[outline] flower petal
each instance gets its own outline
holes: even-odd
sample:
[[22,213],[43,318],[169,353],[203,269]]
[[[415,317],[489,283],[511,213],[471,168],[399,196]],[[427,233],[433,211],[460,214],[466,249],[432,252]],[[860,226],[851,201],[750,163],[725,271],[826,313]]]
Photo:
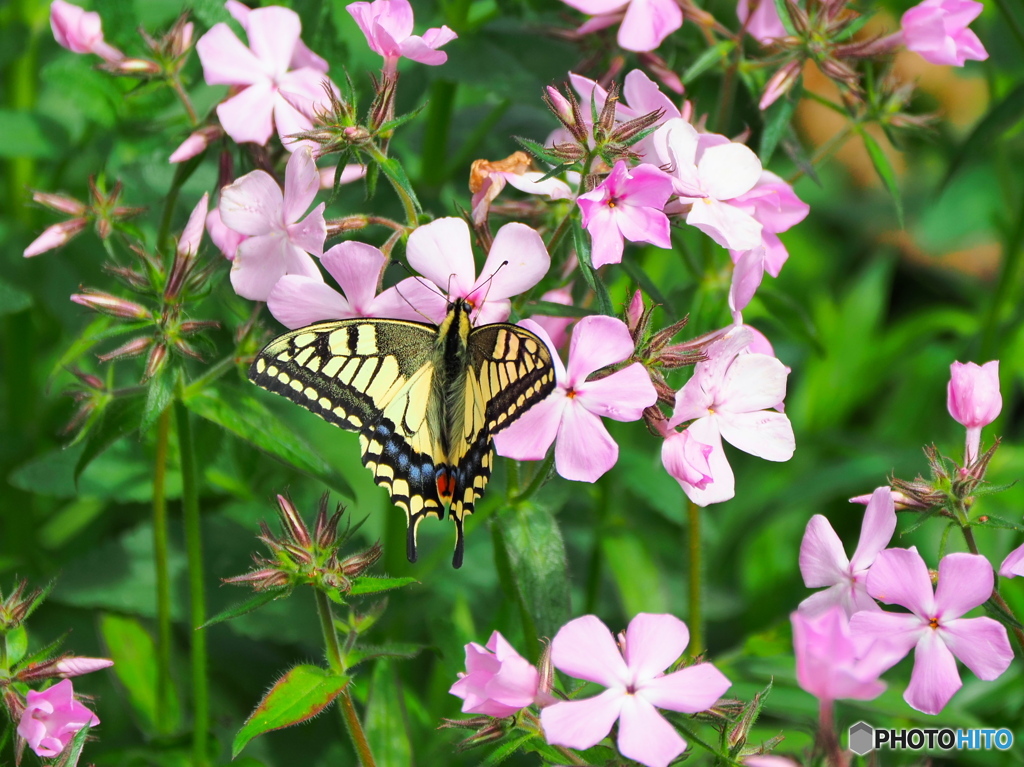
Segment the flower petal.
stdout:
[[880,610],[859,612],[850,617],[850,630],[852,635],[885,640],[891,648],[893,653],[902,657],[915,647],[924,633],[933,631],[917,616],[904,613],[892,613]]
[[994,574],[991,565],[984,556],[966,553],[954,553],[943,557],[939,564],[939,574],[935,597],[937,616],[943,623],[960,617],[968,611],[982,604],[991,597],[994,585]]
[[567,479],[588,482],[594,482],[614,466],[618,458],[618,447],[599,417],[591,413],[581,405],[566,398],[566,405],[563,411],[555,447],[555,466],[559,475]]
[[731,413],[747,413],[773,407],[785,398],[789,369],[776,358],[761,354],[751,353],[738,355],[728,367],[723,378],[715,404],[719,412],[727,411]]
[[295,248],[283,235],[269,234],[249,238],[239,245],[230,274],[232,285],[238,295],[251,300],[266,301],[278,280],[286,274],[299,274],[315,279],[320,278],[319,270],[311,257]]
[[924,713],[934,715],[939,713],[962,685],[953,654],[934,630],[928,630],[922,635],[915,652],[915,661],[910,683],[905,692],[904,698],[909,705]]
[[1008,668],[1014,657],[1013,651],[1010,645],[1006,628],[996,620],[986,617],[945,621],[937,632],[955,656],[960,660],[980,679],[989,681],[998,678]]
[[659,708],[686,713],[695,713],[710,709],[732,684],[716,667],[709,663],[699,663],[664,676],[658,677],[644,683],[638,694],[646,700]]
[[807,524],[801,544],[799,558],[799,566],[805,585],[809,588],[827,587],[846,582],[849,569],[849,563],[841,542],[828,520],[823,515],[815,514]]
[[606,366],[620,362],[628,358],[634,352],[634,344],[628,328],[620,319],[601,315],[591,315],[580,320],[574,329],[570,346],[566,384],[571,388],[581,385],[590,374]]
[[410,234],[406,250],[409,263],[413,268],[444,291],[448,292],[449,298],[469,296],[475,281],[475,268],[468,225],[462,218],[444,217],[417,228]]
[[650,375],[641,363],[635,363],[606,377],[597,380],[584,382],[576,387],[576,401],[593,414],[625,422],[638,420],[642,417],[644,409],[653,405],[657,400],[657,392],[650,379]]
[[200,201],[193,210],[187,223],[178,241],[177,252],[183,254],[197,254],[205,228],[209,197],[208,193],[204,193]]
[[880,552],[868,573],[867,582],[868,594],[884,603],[902,605],[924,620],[934,617],[936,601],[933,592],[927,566],[916,549],[891,548]]
[[298,14],[293,10],[279,6],[269,6],[252,10],[248,15],[246,28],[251,50],[260,60],[268,74],[274,77],[284,74],[288,69],[301,32],[301,24]]
[[277,320],[290,329],[295,329],[321,321],[357,317],[362,315],[353,311],[351,305],[342,295],[319,279],[301,275],[285,275],[276,282],[267,299],[267,306],[271,313]]
[[473,291],[486,295],[487,300],[501,300],[517,295],[531,288],[541,280],[550,267],[550,257],[540,235],[531,227],[518,223],[509,223],[502,227],[496,234],[488,256]]
[[216,24],[196,42],[196,50],[203,68],[205,81],[209,85],[250,85],[260,82],[269,84],[268,77],[259,60],[248,47],[243,44],[227,24],[222,22]]
[[1010,552],[1001,564],[999,571],[999,575],[1006,578],[1012,578],[1018,576],[1024,576],[1024,545]]
[[617,742],[619,752],[625,757],[650,767],[667,767],[686,747],[686,742],[663,716],[648,702],[638,695],[624,696],[622,701]]
[[683,22],[683,12],[675,0],[632,0],[620,27],[617,38],[620,47],[626,50],[644,52],[655,50],[669,34],[679,29]]
[[286,167],[282,214],[286,224],[296,223],[310,206],[320,188],[320,178],[310,148],[304,147],[292,152]]
[[795,451],[795,439],[791,423],[785,414],[773,411],[764,410],[748,413],[719,413],[716,417],[722,438],[740,450],[770,461],[788,461]]
[[888,545],[896,528],[895,504],[888,486],[876,488],[865,510],[858,545],[850,561],[853,571],[862,571],[871,565],[880,551]]
[[635,686],[643,685],[661,674],[681,656],[689,641],[690,635],[685,623],[674,616],[667,614],[657,614],[639,613],[631,620],[627,629],[624,656]]
[[320,261],[341,287],[356,316],[367,316],[376,293],[378,283],[387,260],[383,253],[376,247],[356,241],[347,241],[334,246],[323,255]]
[[698,162],[698,173],[704,191],[717,200],[729,200],[750,191],[760,178],[762,171],[761,163],[754,152],[744,144],[731,142],[705,148]]
[[548,398],[532,407],[510,425],[494,435],[494,445],[499,455],[518,460],[542,460],[555,440],[563,414],[568,402],[563,390],[557,389]]
[[728,500],[735,496],[735,477],[724,451],[715,418],[702,418],[693,422],[688,428],[692,438],[705,445],[710,446],[712,450],[707,459],[712,479],[703,489],[684,483],[680,483],[688,498],[700,507]]
[[630,682],[629,671],[612,634],[604,623],[594,615],[586,615],[570,621],[557,632],[551,644],[551,657],[553,665],[565,674],[575,678],[598,683],[607,687],[625,688]]
[[553,745],[567,746],[571,748],[584,749],[594,746],[607,736],[620,713],[623,702],[627,697],[623,690],[607,690],[601,694],[589,699],[558,702],[541,710],[541,722],[547,742]]
[[323,215],[326,203],[321,203],[312,210],[306,218],[297,223],[288,225],[286,231],[291,242],[300,249],[318,256],[322,255],[324,242],[326,238],[326,222]]
[[265,144],[273,133],[273,114],[275,98],[269,82],[260,81],[247,87],[236,95],[218,105],[216,111],[224,131],[237,143],[251,142],[261,145]]
[[282,213],[283,196],[280,188],[269,174],[261,169],[248,173],[222,189],[219,204],[219,209],[222,223],[229,228],[241,234],[252,236],[268,234],[273,231],[281,232],[283,228]]
[[721,246],[734,250],[747,250],[757,247],[761,242],[761,226],[752,216],[729,204],[710,197],[694,200],[691,209],[686,218],[686,223],[699,229]]

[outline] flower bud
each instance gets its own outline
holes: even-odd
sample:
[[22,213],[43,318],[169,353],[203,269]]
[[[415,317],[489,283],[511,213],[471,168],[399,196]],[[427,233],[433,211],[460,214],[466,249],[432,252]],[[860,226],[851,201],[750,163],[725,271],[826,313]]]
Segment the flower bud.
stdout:
[[87,209],[85,204],[68,196],[33,190],[32,195],[33,201],[53,210],[75,216],[80,216],[84,215]]
[[277,498],[279,513],[285,528],[288,538],[300,547],[308,548],[312,546],[312,540],[305,524],[297,510],[288,498],[278,493]]
[[102,362],[107,362],[115,360],[126,359],[139,356],[147,351],[153,345],[154,341],[153,337],[147,336],[134,339],[111,351],[102,355],[98,355],[98,359]]
[[792,60],[774,73],[767,83],[763,94],[758,105],[760,110],[765,110],[779,98],[790,90],[796,82],[801,72],[800,60]]
[[143,382],[148,380],[157,375],[166,363],[167,355],[167,348],[165,344],[160,343],[152,347],[148,356],[142,379]]
[[152,314],[144,307],[139,304],[105,293],[98,291],[87,290],[86,292],[71,295],[70,300],[100,313],[126,320],[152,320]]
[[44,230],[24,251],[23,255],[28,258],[64,245],[83,230],[89,222],[86,218],[78,217],[53,225]]
[[169,157],[168,162],[173,164],[182,162],[196,156],[206,149],[210,143],[224,135],[221,126],[206,126],[190,134]]
[[1002,400],[999,388],[998,368],[999,362],[995,360],[980,366],[972,362],[966,363],[954,362],[951,366],[951,377],[947,389],[947,408],[952,418],[967,428],[966,453],[966,464],[972,463],[978,454],[981,428],[991,423],[1000,413],[1002,406]]
[[125,58],[101,64],[100,68],[114,75],[121,76],[144,77],[154,77],[162,74],[162,69],[158,63],[149,59],[133,58]]

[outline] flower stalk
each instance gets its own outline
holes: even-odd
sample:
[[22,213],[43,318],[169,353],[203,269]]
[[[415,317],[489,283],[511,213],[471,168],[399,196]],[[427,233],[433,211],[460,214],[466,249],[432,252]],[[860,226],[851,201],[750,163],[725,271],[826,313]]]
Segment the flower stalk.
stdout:
[[172,641],[171,596],[168,562],[168,527],[166,505],[166,476],[171,409],[167,407],[158,418],[156,437],[156,453],[154,461],[153,493],[154,558],[155,564],[157,621],[157,722],[164,723],[169,721],[171,682],[171,645]]

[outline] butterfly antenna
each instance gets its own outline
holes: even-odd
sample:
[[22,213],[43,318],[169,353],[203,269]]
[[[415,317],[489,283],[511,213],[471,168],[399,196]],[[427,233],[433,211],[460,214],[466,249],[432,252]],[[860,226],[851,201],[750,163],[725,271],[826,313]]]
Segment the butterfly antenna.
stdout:
[[488,276],[483,285],[487,285],[487,288],[484,294],[484,302],[486,302],[489,292],[493,278],[496,276],[500,269],[509,265],[509,261],[505,260]]
[[[408,298],[403,295],[396,285],[395,289],[399,296],[408,304],[411,309],[425,319],[428,324],[433,325],[437,324],[434,320],[416,307]],[[431,283],[428,282],[423,284],[429,285]]]

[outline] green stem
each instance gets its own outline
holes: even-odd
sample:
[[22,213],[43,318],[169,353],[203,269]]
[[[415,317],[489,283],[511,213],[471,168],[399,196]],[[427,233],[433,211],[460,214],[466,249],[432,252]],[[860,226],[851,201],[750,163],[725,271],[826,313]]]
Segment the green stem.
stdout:
[[723,79],[719,99],[719,106],[716,117],[716,130],[720,133],[726,133],[728,123],[730,119],[736,92],[735,81],[741,55],[743,50],[739,47],[733,50],[732,61],[726,70]]
[[[417,203],[408,192],[387,173],[383,173],[400,199],[406,216],[408,227],[413,228],[418,227],[418,216]],[[376,146],[371,143],[364,147],[364,151],[375,161],[382,166],[390,159]]]
[[[968,548],[971,553],[976,554],[980,554],[972,529],[968,526],[961,526],[961,530]],[[1016,617],[1009,605],[999,593],[997,589],[994,588],[990,599],[1002,609],[1016,620]],[[1024,630],[1014,627],[1011,630],[1024,655]]]
[[[350,694],[350,689],[347,685],[338,698],[340,711],[343,723],[354,745],[359,762],[362,767],[376,767],[376,763]],[[346,672],[344,659],[334,623],[330,601],[326,595],[318,589],[314,591],[318,614],[324,639],[327,660],[332,671],[340,676]]]
[[1005,19],[1007,24],[1022,47],[1024,47],[1024,29],[1015,16],[1009,3],[1005,0],[996,0],[996,4],[999,8]]
[[1015,225],[1008,239],[994,296],[988,303],[988,309],[983,328],[981,345],[982,359],[993,355],[998,335],[1001,315],[1008,300],[1012,298],[1011,292],[1019,283],[1019,275],[1022,257],[1024,253],[1024,195],[1022,195]]
[[181,457],[182,501],[188,564],[190,603],[191,643],[191,663],[194,713],[193,750],[193,764],[199,767],[207,764],[207,743],[210,719],[207,662],[206,633],[198,628],[205,623],[205,601],[200,520],[198,479],[193,437],[189,412],[179,398],[174,405]]
[[231,355],[214,364],[200,377],[193,380],[183,391],[182,398],[187,398],[201,392],[208,386],[237,365],[237,355]]
[[846,767],[847,763],[840,747],[835,727],[833,701],[822,700],[819,709],[819,720],[818,743],[824,752],[829,767]]
[[552,451],[536,471],[526,489],[516,495],[511,502],[515,503],[520,503],[532,497],[547,481],[554,463],[554,453]]
[[691,657],[696,657],[704,650],[704,630],[702,608],[702,568],[701,547],[700,508],[692,501],[687,501],[688,517],[689,575],[689,625],[691,638],[688,650]]
[[165,488],[170,422],[170,407],[162,412],[157,422],[156,447],[153,482],[153,513],[157,619],[158,630],[157,647],[157,722],[163,727],[170,721],[169,716],[172,685],[171,678],[171,646],[172,640],[171,595],[168,561],[168,529]]
[[[36,12],[37,4],[31,0],[15,0],[10,6],[9,19],[13,21],[19,20],[29,27],[28,39],[24,41],[23,54],[11,63],[8,81],[8,104],[14,111],[28,111],[35,106],[39,67],[38,57],[39,39],[39,26],[36,22],[39,16]],[[24,225],[30,225],[35,211],[26,205],[29,199],[27,190],[32,185],[35,161],[29,157],[15,156],[8,159],[8,208]]]
[[182,103],[187,113],[192,128],[196,127],[199,121],[195,110],[188,95],[183,86],[178,76],[174,75],[169,80],[170,85]]

